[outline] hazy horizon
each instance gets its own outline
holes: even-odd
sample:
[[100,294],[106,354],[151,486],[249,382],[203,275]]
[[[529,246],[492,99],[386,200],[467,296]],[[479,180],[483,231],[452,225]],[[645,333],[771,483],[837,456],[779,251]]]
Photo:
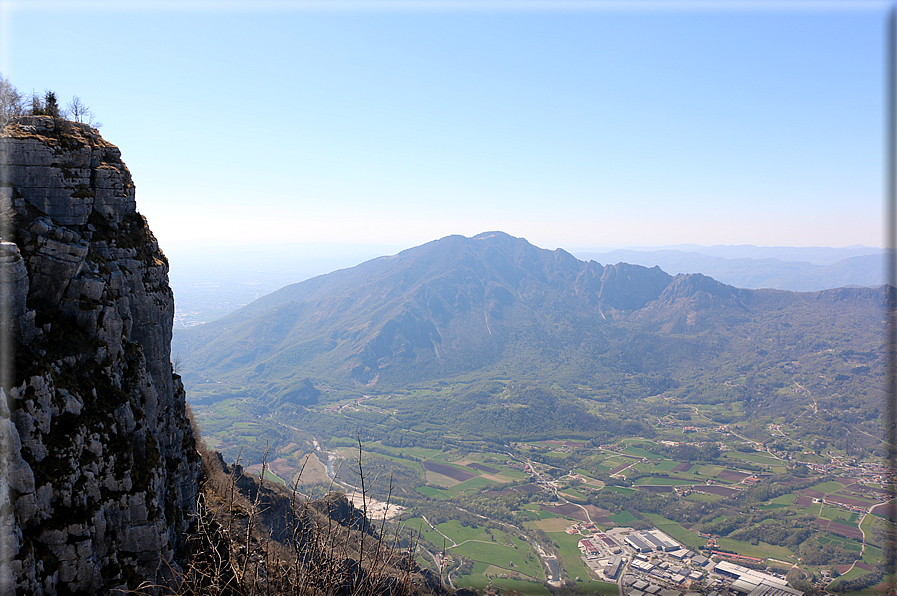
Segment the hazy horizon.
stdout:
[[468,236],[500,229],[544,247],[581,249],[650,245],[875,246],[884,245],[884,20],[887,2],[770,2],[750,7],[736,3],[578,2],[558,8],[546,3],[351,3],[332,9],[302,2],[203,4],[77,2],[7,2],[1,15],[0,72],[22,91],[53,89],[64,105],[77,94],[103,122],[102,136],[120,147],[137,185],[137,203],[164,249],[173,253],[193,243],[346,242],[408,247],[455,233]]

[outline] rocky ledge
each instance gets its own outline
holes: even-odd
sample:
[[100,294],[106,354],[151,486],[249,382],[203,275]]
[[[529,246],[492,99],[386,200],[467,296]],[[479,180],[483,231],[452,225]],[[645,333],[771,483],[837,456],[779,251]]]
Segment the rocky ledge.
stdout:
[[0,408],[0,498],[0,594],[106,593],[139,588],[151,592],[170,581],[177,569],[183,538],[194,512],[201,463],[187,415],[183,388],[169,361],[174,303],[168,283],[168,263],[142,216],[136,210],[134,185],[118,149],[86,125],[39,116],[14,119],[0,131],[0,300],[3,343],[0,347],[0,361],[15,362],[3,369]]

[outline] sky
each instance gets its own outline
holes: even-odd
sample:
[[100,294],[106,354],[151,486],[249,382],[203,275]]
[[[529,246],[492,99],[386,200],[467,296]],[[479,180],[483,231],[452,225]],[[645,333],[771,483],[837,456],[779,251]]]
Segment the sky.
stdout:
[[119,146],[137,185],[137,204],[167,252],[290,242],[409,247],[448,235],[501,230],[542,247],[575,250],[600,247],[736,244],[768,246],[882,246],[884,197],[885,2],[440,2],[53,2],[0,0],[0,72],[23,92],[53,90],[66,104],[75,94],[95,112],[103,137]]

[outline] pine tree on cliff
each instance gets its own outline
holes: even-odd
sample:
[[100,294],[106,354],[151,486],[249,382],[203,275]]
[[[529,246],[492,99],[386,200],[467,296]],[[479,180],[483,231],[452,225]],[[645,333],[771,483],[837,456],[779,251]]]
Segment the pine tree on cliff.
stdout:
[[53,91],[46,91],[44,99],[44,112],[48,115],[54,118],[60,118],[60,112],[56,96]]

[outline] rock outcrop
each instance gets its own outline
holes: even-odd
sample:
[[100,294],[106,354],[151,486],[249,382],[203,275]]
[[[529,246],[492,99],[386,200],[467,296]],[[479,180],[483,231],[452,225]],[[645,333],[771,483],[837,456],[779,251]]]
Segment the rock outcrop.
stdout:
[[0,465],[5,472],[0,491],[0,594],[105,593],[167,584],[178,567],[178,554],[195,506],[201,462],[186,413],[184,390],[169,361],[174,303],[168,283],[168,263],[142,216],[136,210],[134,185],[118,149],[86,125],[41,116],[14,119],[0,133],[0,206],[3,225],[0,247],[0,300],[5,341],[0,361],[15,353],[15,365],[4,368],[0,404]]

